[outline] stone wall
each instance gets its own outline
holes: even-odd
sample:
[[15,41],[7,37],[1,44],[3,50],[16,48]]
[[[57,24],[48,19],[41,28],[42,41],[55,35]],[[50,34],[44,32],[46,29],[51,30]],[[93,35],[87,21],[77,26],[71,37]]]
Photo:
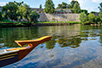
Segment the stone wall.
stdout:
[[51,14],[41,13],[40,16],[39,21],[75,21],[79,22],[80,21],[79,18],[79,14],[67,13],[69,14]]

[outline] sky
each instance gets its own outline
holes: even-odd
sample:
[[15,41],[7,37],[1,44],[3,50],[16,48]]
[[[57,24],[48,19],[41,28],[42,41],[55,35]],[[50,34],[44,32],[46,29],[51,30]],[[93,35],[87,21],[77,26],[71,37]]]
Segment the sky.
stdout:
[[[85,9],[89,11],[88,12],[94,11],[99,12],[99,8],[98,10],[99,5],[102,1],[102,0],[77,0],[80,4],[81,9]],[[39,8],[40,3],[41,5],[42,3],[43,9],[46,1],[47,0],[0,0],[0,6],[4,6],[6,3],[15,1],[19,2],[24,1],[24,3],[28,4],[30,7],[35,8]],[[58,4],[62,4],[60,3],[65,2],[69,4],[71,4],[69,3],[73,0],[52,0],[55,5],[56,8],[58,5]]]

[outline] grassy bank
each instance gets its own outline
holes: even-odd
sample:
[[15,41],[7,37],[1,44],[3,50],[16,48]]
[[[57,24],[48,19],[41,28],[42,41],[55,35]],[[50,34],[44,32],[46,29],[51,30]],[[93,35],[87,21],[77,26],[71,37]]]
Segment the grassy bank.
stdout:
[[81,22],[69,21],[64,21],[66,22],[62,21],[57,21],[59,22],[54,21],[51,21],[47,22],[37,22],[40,23],[70,23],[77,24],[81,24]]
[[35,23],[24,21],[23,22],[13,21],[13,22],[7,19],[2,19],[4,20],[0,21],[0,26],[3,27],[20,27],[33,26],[48,26],[52,25],[50,26],[58,25],[62,25],[75,24],[80,24],[82,22],[78,22],[66,21],[67,22],[61,21],[57,21],[59,22],[54,21],[44,22],[39,22]]

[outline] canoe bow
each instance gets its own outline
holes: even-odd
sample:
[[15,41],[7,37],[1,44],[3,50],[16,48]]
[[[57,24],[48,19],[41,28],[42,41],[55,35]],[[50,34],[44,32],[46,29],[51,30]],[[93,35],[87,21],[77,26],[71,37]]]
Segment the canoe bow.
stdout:
[[34,40],[25,40],[21,41],[23,40],[19,41],[15,41],[19,46],[23,46],[27,44],[30,46],[18,48],[4,49],[2,53],[0,53],[0,67],[8,65],[16,62],[21,60],[22,59],[27,55],[38,45],[45,42],[50,40],[51,38],[51,36],[45,36],[38,39]]
[[[51,36],[45,36],[38,39],[34,40],[27,40],[19,41],[15,41],[19,46],[23,46],[27,44],[29,44],[28,48],[24,49],[21,49],[19,52],[18,60],[21,60],[22,59],[28,54],[38,45],[45,42],[50,40],[51,38]],[[30,46],[30,47],[29,48],[29,46]]]

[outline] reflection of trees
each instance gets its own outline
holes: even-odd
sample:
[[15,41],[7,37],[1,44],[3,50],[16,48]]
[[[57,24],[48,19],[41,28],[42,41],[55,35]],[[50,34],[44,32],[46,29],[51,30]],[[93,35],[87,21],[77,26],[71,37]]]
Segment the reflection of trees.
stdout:
[[76,48],[80,46],[79,44],[81,43],[81,38],[74,38],[70,39],[63,38],[59,39],[58,38],[57,43],[61,44],[60,45],[60,47],[67,47]]
[[46,42],[46,48],[49,49],[53,49],[55,46],[55,42],[56,44],[55,38],[52,38],[50,41]]
[[[17,27],[17,28],[2,28],[0,32],[1,34],[0,34],[0,38],[4,38],[2,39],[2,42],[0,42],[0,43],[4,43],[4,46],[3,47],[18,47],[18,45],[14,42],[15,40],[28,40],[28,39],[34,39],[34,38],[37,38],[37,33],[38,33],[37,28],[35,28],[32,30],[32,28],[31,27],[20,27],[19,28]],[[36,37],[35,34],[36,34]],[[1,32],[2,31],[2,32]],[[1,40],[0,41],[1,41]]]

